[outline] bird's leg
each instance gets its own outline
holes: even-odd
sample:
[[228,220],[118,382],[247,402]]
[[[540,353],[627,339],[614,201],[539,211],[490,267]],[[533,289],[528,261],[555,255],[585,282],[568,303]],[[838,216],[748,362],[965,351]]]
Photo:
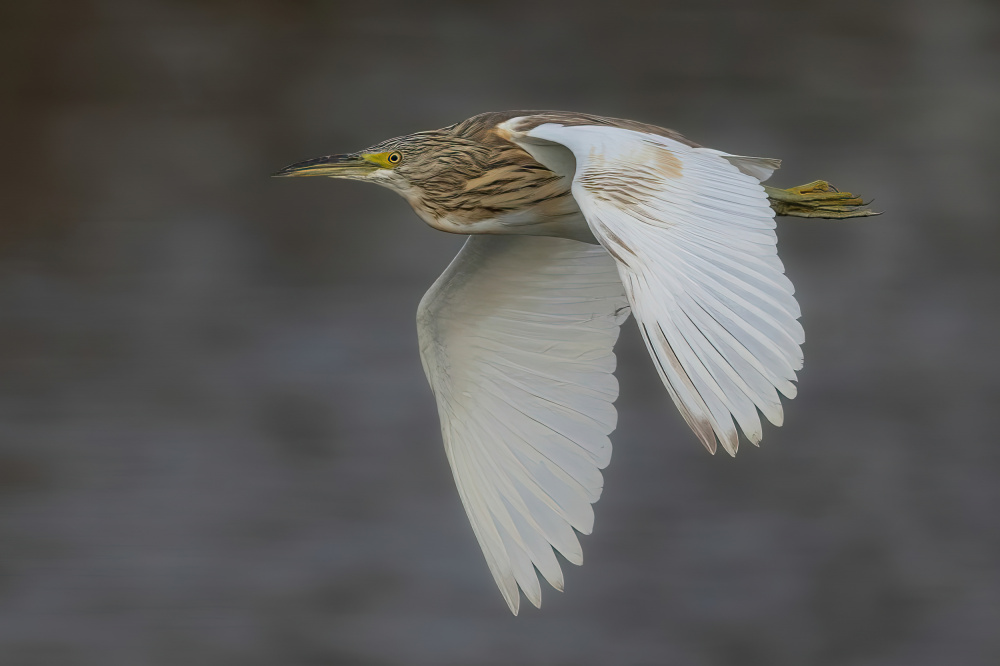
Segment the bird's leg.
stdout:
[[864,207],[866,203],[860,198],[849,192],[842,192],[825,181],[818,180],[801,186],[784,189],[764,186],[771,206],[779,216],[788,216],[812,218],[826,218],[839,219],[870,216],[881,214]]

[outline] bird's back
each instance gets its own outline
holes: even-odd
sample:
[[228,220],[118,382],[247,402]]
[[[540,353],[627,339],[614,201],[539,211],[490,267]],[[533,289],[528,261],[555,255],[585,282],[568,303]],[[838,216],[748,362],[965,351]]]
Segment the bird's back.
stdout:
[[[672,138],[688,145],[696,145],[674,131],[633,121],[560,111],[507,111],[484,113],[438,131],[434,139],[440,143],[433,155],[433,175],[417,180],[419,187],[408,197],[416,212],[431,226],[447,232],[465,234],[510,234],[563,237],[592,243],[596,242],[571,193],[571,176],[554,172],[539,162],[520,145],[510,140],[510,133],[503,125],[517,117],[517,131],[525,131],[546,123],[558,123],[566,126],[593,125],[624,128]],[[440,169],[441,161],[448,166]]]

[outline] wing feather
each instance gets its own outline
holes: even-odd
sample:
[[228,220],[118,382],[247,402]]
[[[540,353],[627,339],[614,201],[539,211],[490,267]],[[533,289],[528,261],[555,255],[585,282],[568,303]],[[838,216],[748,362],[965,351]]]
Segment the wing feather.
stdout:
[[602,247],[564,239],[524,236],[473,236],[424,298],[417,313],[422,362],[438,403],[445,447],[459,493],[489,567],[512,612],[519,611],[519,588],[536,607],[542,602],[536,570],[557,590],[565,583],[553,548],[574,564],[582,564],[582,552],[575,531],[590,533],[594,522],[593,503],[600,497],[603,485],[601,470],[611,459],[610,435],[618,420],[613,404],[618,394],[613,347],[629,308],[615,263]]
[[733,455],[738,448],[738,428],[756,445],[763,435],[758,411],[778,426],[784,417],[778,393],[794,398],[796,371],[802,368],[800,310],[777,253],[774,215],[761,184],[779,164],[777,160],[736,156],[625,127],[545,123],[519,133],[517,117],[508,122],[512,138],[553,169],[571,162],[556,153],[568,149],[576,159],[572,192],[595,236],[616,259],[627,295],[656,368],[683,417],[712,453],[718,442]]

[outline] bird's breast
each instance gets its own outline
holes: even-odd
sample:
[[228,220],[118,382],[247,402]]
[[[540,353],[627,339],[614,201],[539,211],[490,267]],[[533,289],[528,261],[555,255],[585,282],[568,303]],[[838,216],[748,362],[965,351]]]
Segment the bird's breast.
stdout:
[[430,196],[413,197],[409,202],[421,218],[431,226],[445,232],[461,234],[505,234],[561,237],[592,243],[596,242],[571,192],[569,178],[547,178],[543,182],[524,183],[519,187],[504,188],[502,183],[481,181],[457,194],[441,199]]

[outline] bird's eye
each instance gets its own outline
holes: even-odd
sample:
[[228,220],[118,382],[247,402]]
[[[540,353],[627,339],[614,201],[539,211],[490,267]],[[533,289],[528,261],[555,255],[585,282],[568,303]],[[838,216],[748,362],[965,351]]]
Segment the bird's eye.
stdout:
[[391,164],[397,164],[401,161],[402,157],[401,153],[397,152],[391,152],[385,159]]

